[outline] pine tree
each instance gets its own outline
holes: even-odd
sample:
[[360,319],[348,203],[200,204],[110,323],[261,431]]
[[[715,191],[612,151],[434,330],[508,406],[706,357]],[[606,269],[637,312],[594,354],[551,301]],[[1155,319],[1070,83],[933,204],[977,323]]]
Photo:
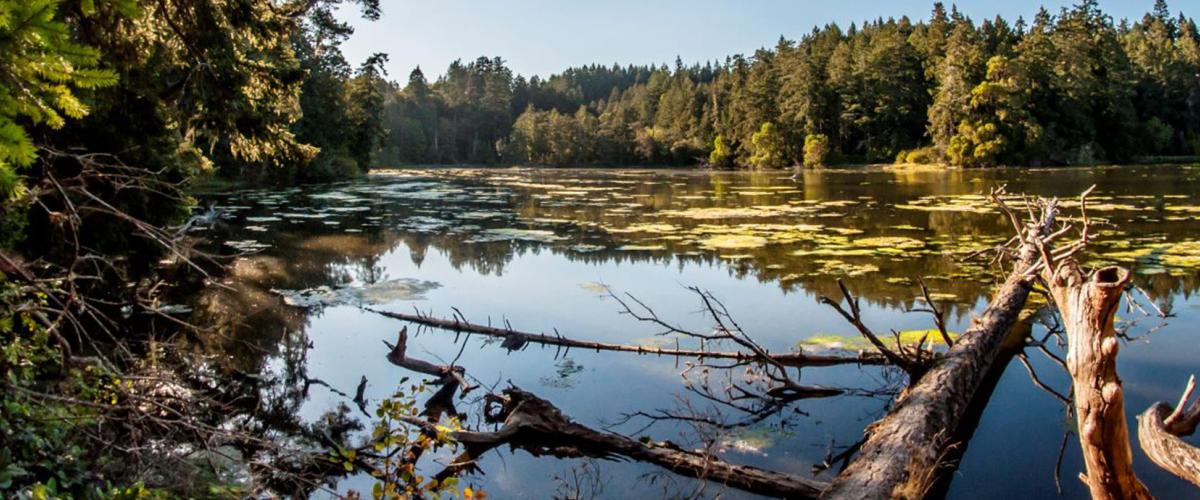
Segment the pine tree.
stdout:
[[[24,191],[16,170],[31,165],[37,156],[37,148],[31,138],[30,129],[37,127],[60,129],[71,119],[82,119],[90,110],[78,94],[117,83],[117,74],[111,70],[99,68],[101,53],[93,47],[81,44],[72,39],[70,30],[59,10],[63,8],[61,0],[0,0],[0,202],[7,206],[10,200]],[[97,8],[111,9],[124,15],[134,15],[137,9],[131,0],[86,3],[81,10],[83,15],[94,15]]]
[[386,137],[387,131],[384,127],[383,116],[385,93],[389,88],[384,78],[386,73],[383,67],[387,60],[386,54],[376,54],[367,58],[358,69],[357,76],[348,83],[347,95],[350,105],[348,115],[350,130],[350,140],[348,146],[348,154],[355,162],[359,172],[364,172],[370,168],[373,154],[379,145]]
[[982,59],[984,53],[981,41],[977,32],[969,20],[956,22],[946,43],[945,54],[937,68],[937,86],[933,101],[928,110],[928,133],[938,151],[944,154],[952,136],[957,133],[958,124],[963,120],[970,106],[972,88],[981,78]]

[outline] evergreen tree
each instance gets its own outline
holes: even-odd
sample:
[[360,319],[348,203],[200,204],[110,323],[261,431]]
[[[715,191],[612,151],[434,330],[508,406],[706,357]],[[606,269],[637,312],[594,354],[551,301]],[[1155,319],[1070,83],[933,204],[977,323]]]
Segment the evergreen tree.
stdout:
[[928,110],[928,133],[935,147],[941,152],[945,151],[951,138],[957,131],[958,125],[964,118],[970,105],[972,88],[980,79],[984,53],[982,44],[977,32],[969,20],[965,19],[955,23],[950,36],[946,39],[945,52],[936,70],[938,83],[932,103]]

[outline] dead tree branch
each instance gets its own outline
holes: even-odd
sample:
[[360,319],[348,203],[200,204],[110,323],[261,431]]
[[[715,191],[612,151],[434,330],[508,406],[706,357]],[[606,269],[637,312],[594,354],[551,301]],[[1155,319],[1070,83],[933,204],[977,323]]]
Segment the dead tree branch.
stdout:
[[[837,281],[848,309],[842,307],[840,303],[826,297],[821,297],[819,301],[833,308],[852,325],[876,348],[883,357],[909,374],[911,381],[916,382],[928,368],[928,361],[918,353],[910,354],[903,351],[904,346],[898,345],[899,353],[891,350],[882,341],[862,320],[860,305],[858,298],[854,297],[839,277]],[[921,347],[917,346],[917,351],[922,351]]]
[[[681,475],[702,479],[762,495],[791,498],[814,498],[826,487],[825,483],[794,475],[726,462],[704,450],[695,451],[685,450],[668,441],[637,440],[622,435],[599,431],[575,422],[550,402],[512,386],[492,398],[485,413],[489,420],[503,424],[495,432],[455,431],[450,436],[465,449],[438,477],[449,477],[473,468],[479,457],[491,450],[504,445],[524,450],[535,456],[586,457],[609,459],[625,458],[653,464]],[[418,418],[405,418],[406,423],[418,426],[425,432],[437,434],[433,424]]]
[[[518,331],[507,327],[503,328],[467,322],[458,315],[453,319],[438,318],[424,314],[410,314],[364,308],[364,310],[390,318],[456,332],[472,333],[505,339],[505,346],[513,350],[519,349],[530,343],[558,346],[566,350],[564,354],[572,348],[599,351],[613,351],[639,354],[707,359],[729,359],[741,362],[751,361],[756,358],[756,354],[737,351],[713,351],[701,349],[673,349],[577,340],[557,334],[551,335]],[[779,364],[788,367],[830,366],[844,364],[854,364],[873,365],[886,364],[886,360],[875,353],[861,352],[856,355],[826,355],[791,352],[787,353],[770,353],[769,357]]]
[[1175,475],[1200,487],[1200,449],[1187,443],[1181,438],[1192,435],[1200,421],[1200,399],[1189,402],[1195,387],[1195,377],[1191,376],[1179,401],[1173,408],[1166,402],[1157,402],[1138,417],[1138,437],[1141,448],[1153,462]]
[[[1081,269],[1074,256],[1085,248],[1089,241],[1090,220],[1087,213],[1087,197],[1095,190],[1094,185],[1080,196],[1081,225],[1078,240],[1051,250],[1050,237],[1030,239],[1037,248],[1040,261],[1029,268],[1044,282],[1061,317],[1067,335],[1068,351],[1066,363],[1072,378],[1076,420],[1087,473],[1082,477],[1094,499],[1152,498],[1150,494],[1134,473],[1128,429],[1125,418],[1123,391],[1116,367],[1119,343],[1113,324],[1113,319],[1132,274],[1122,267],[1107,267],[1088,273]],[[1036,207],[1044,213],[1057,210],[1057,199],[1039,200]],[[1072,226],[1065,225],[1053,234],[1065,234]]]

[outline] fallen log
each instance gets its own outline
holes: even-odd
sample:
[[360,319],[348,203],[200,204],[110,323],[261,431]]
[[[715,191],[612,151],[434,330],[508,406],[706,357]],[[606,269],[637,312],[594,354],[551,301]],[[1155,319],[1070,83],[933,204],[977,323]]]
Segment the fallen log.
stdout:
[[[709,359],[731,359],[739,361],[752,361],[759,358],[758,354],[738,351],[712,351],[693,349],[673,349],[577,340],[562,336],[522,332],[510,329],[470,323],[456,319],[444,319],[425,315],[394,312],[363,308],[367,311],[391,318],[457,332],[474,333],[505,339],[502,345],[511,350],[519,349],[530,343],[599,351],[615,351],[641,354]],[[775,353],[769,354],[770,358],[781,365],[793,367],[830,366],[844,364],[877,365],[887,364],[887,359],[875,352],[861,351],[854,355],[814,354],[801,352]]]
[[1191,377],[1182,397],[1173,410],[1167,402],[1155,403],[1138,417],[1138,437],[1141,448],[1152,461],[1169,472],[1200,487],[1200,450],[1184,441],[1181,437],[1193,434],[1200,421],[1200,399],[1187,405],[1195,386],[1195,378]]
[[[1055,223],[1056,207],[1052,206],[1043,211],[1040,220],[1029,222],[1021,233],[1015,269],[998,290],[986,309],[975,318],[972,325],[950,349],[901,394],[887,415],[867,428],[868,437],[857,457],[833,482],[821,498],[921,498],[930,490],[945,467],[944,459],[954,444],[952,439],[975,395],[1000,352],[1000,347],[1007,334],[1016,322],[1032,288],[1029,271],[1037,262],[1038,248],[1035,242],[1048,238]],[[1004,207],[1017,225],[1015,216]]]
[[[674,443],[632,439],[618,434],[599,431],[574,422],[551,403],[516,387],[504,389],[502,396],[491,396],[486,415],[489,421],[504,423],[494,432],[454,431],[450,436],[465,449],[437,478],[443,479],[473,468],[476,461],[486,452],[506,444],[515,449],[522,449],[536,456],[550,455],[561,458],[588,457],[607,459],[625,458],[653,464],[677,474],[706,480],[761,495],[788,498],[815,498],[828,484],[794,475],[726,462],[711,454],[682,449]],[[423,429],[425,433],[436,434],[438,430],[427,420],[409,417],[404,420]]]

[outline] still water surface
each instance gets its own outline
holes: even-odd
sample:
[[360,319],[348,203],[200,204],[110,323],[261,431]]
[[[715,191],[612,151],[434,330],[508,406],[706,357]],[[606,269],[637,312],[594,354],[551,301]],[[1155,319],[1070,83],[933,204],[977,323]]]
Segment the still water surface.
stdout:
[[[922,276],[949,313],[950,330],[963,331],[1003,275],[984,259],[962,260],[974,252],[1005,242],[1012,232],[983,196],[992,185],[1007,184],[1011,193],[1063,197],[1067,213],[1075,213],[1074,196],[1094,183],[1098,186],[1088,214],[1102,221],[1090,258],[1091,264],[1121,263],[1135,268],[1135,282],[1158,307],[1174,315],[1165,321],[1124,308],[1118,316],[1129,337],[1120,358],[1130,420],[1154,401],[1175,399],[1189,374],[1200,371],[1200,299],[1195,297],[1200,257],[1200,166],[960,171],[859,169],[810,172],[718,173],[691,170],[525,169],[421,169],[388,171],[354,182],[286,189],[267,189],[203,195],[221,211],[221,221],[211,234],[224,248],[242,250],[222,288],[211,288],[193,299],[199,321],[227,325],[220,336],[204,341],[242,371],[309,376],[351,394],[365,375],[369,401],[389,396],[406,372],[386,362],[384,340],[393,340],[402,323],[364,311],[359,306],[449,316],[455,306],[470,320],[588,340],[671,347],[677,340],[625,314],[605,290],[631,294],[674,323],[700,331],[711,327],[689,285],[712,291],[749,333],[770,351],[858,348],[853,329],[817,298],[837,295],[837,277],[863,300],[865,320],[879,332],[931,329],[929,316],[904,311],[919,304],[915,279]],[[686,360],[530,346],[510,354],[494,340],[420,328],[409,342],[409,355],[444,362],[454,359],[485,386],[513,384],[547,398],[583,424],[695,445],[692,426],[621,420],[626,413],[710,407],[686,390],[680,375]],[[1034,498],[1055,496],[1054,470],[1064,432],[1074,428],[1057,399],[1034,386],[1020,362],[1005,369],[947,493],[952,498]],[[726,460],[799,473],[858,440],[865,426],[882,414],[899,377],[878,367],[839,366],[803,369],[802,383],[854,389],[850,395],[796,402],[780,417],[714,437]],[[655,474],[655,468],[633,463],[540,459],[506,450],[489,454],[481,463],[486,475],[470,478],[496,498],[549,497],[571,486],[572,469],[590,472],[606,498],[661,496],[695,491],[693,482]],[[1136,465],[1144,481],[1162,498],[1191,495],[1188,485],[1153,466],[1134,445]],[[1064,496],[1084,498],[1087,491],[1075,477],[1083,468],[1073,434],[1061,463]],[[314,420],[347,398],[315,385],[297,408],[304,420]],[[1039,379],[1060,392],[1068,392],[1067,374],[1037,349],[1026,350]],[[350,477],[337,488],[370,491],[369,477]],[[707,484],[704,496],[741,494]],[[1051,337],[1046,347],[1057,356],[1065,354]],[[1041,339],[1047,328],[1035,323],[1032,335]]]

